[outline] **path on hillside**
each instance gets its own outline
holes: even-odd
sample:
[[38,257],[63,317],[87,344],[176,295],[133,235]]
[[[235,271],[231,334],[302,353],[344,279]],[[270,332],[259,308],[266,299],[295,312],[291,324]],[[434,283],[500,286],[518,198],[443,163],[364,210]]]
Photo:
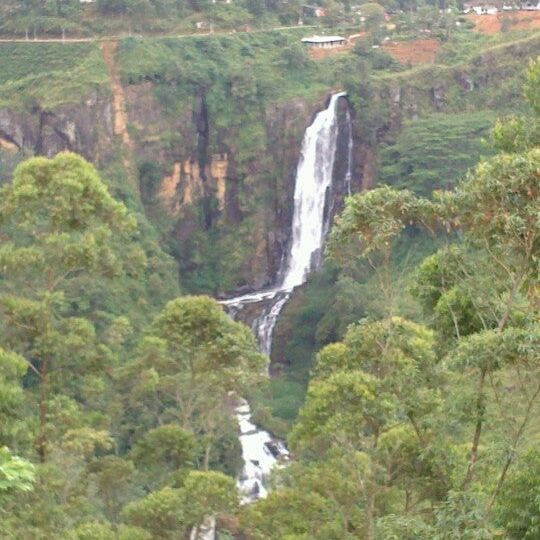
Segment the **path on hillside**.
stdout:
[[113,130],[114,134],[120,138],[122,162],[129,180],[134,189],[135,193],[139,193],[138,176],[134,166],[135,161],[133,143],[129,134],[125,95],[115,58],[118,45],[118,41],[103,41],[100,46],[102,51],[103,57],[109,76],[112,94],[112,102]]
[[104,62],[108,71],[111,83],[111,88],[113,96],[113,112],[114,134],[120,136],[123,144],[131,147],[131,140],[127,128],[126,100],[120,77],[115,60],[115,56],[118,43],[113,41],[101,42],[101,46]]
[[318,28],[318,25],[312,25],[300,26],[296,25],[294,26],[287,26],[234,32],[225,30],[204,33],[168,34],[154,35],[132,34],[126,34],[114,36],[102,36],[74,38],[28,38],[0,38],[0,43],[33,43],[37,44],[50,43],[82,43],[105,42],[114,42],[129,38],[168,38],[179,39],[195,37],[206,37],[215,35],[224,36],[230,35],[260,33],[275,31],[290,30],[306,28]]

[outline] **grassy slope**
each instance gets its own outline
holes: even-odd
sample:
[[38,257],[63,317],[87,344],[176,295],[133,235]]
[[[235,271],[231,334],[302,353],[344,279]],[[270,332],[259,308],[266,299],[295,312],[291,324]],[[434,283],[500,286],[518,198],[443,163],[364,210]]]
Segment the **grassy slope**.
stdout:
[[[423,90],[436,86],[447,86],[452,93],[447,93],[447,110],[451,109],[454,111],[492,109],[501,111],[511,109],[517,105],[522,106],[522,93],[523,73],[526,66],[526,59],[540,54],[540,32],[535,32],[525,37],[520,34],[506,35],[501,43],[498,38],[488,39],[472,40],[467,53],[462,52],[448,56],[447,63],[438,63],[431,65],[421,65],[405,71],[394,73],[384,72],[375,74],[373,79],[375,84],[383,91],[397,85],[404,87],[420,96]],[[463,93],[456,80],[459,73],[465,76],[474,84],[475,92],[469,94]],[[477,46],[473,47],[472,42],[476,42]]]
[[[150,9],[143,13],[136,13],[132,15],[128,13],[100,13],[95,4],[82,5],[79,11],[68,17],[60,18],[43,16],[34,18],[33,23],[29,30],[32,37],[34,25],[38,36],[61,36],[64,27],[67,36],[116,36],[143,33],[147,35],[192,33],[196,31],[196,23],[200,21],[212,22],[214,28],[225,29],[243,28],[245,24],[253,28],[264,28],[281,26],[287,22],[287,18],[280,20],[276,13],[266,12],[262,15],[254,15],[238,3],[226,5],[220,2],[215,4],[208,3],[202,10],[196,10],[189,4],[180,11],[170,8],[167,13]],[[29,22],[24,17],[11,15],[4,20],[0,20],[0,34],[7,36],[24,37]],[[209,32],[207,27],[200,32]]]
[[151,78],[157,81],[175,79],[180,93],[197,85],[219,84],[241,74],[255,80],[260,97],[287,100],[294,96],[302,97],[303,92],[312,95],[323,87],[313,88],[313,83],[328,84],[325,66],[309,62],[300,45],[300,39],[312,31],[306,29],[230,34],[222,34],[184,38],[165,37],[141,39],[129,38],[122,41],[119,60],[124,81],[131,82]]
[[92,43],[40,44],[28,43],[0,43],[0,107],[20,108],[25,105],[37,104],[42,108],[51,108],[66,104],[77,104],[86,98],[91,90],[108,86],[108,76],[98,44]]

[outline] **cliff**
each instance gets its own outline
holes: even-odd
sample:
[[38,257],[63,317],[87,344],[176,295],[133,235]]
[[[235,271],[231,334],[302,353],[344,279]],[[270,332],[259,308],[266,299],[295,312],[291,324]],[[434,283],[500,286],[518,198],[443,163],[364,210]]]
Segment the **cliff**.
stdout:
[[[107,84],[98,84],[68,103],[49,106],[38,102],[0,109],[0,176],[5,181],[18,160],[34,154],[50,156],[65,148],[79,153],[96,164],[119,197],[138,200],[161,235],[162,242],[178,261],[184,290],[222,295],[264,287],[274,282],[289,241],[295,171],[303,133],[315,113],[325,106],[329,93],[313,82],[308,93],[299,86],[282,93],[261,88],[259,78],[234,66],[223,66],[223,73],[217,71],[219,64],[199,67],[199,72],[186,74],[184,63],[173,69],[168,61],[157,65],[154,57],[139,58],[142,45],[129,41],[102,45],[102,60],[109,77]],[[375,74],[370,80],[348,83],[349,105],[340,111],[340,132],[335,177],[340,180],[327,211],[334,214],[339,210],[348,188],[343,184],[349,149],[346,115],[351,113],[354,139],[352,190],[369,188],[376,180],[378,146],[399,131],[404,121],[437,112],[491,109],[503,110],[520,98],[520,75],[528,60],[540,47],[538,36],[488,50],[459,65],[418,67],[404,72]],[[254,55],[242,45],[237,54]],[[171,62],[181,53],[173,45]]]

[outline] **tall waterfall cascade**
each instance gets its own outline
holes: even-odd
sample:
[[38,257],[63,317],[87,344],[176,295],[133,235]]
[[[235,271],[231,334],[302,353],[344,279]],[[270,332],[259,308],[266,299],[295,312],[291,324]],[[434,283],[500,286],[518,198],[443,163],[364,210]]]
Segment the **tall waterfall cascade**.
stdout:
[[[281,270],[278,284],[272,288],[230,299],[221,302],[233,317],[247,305],[261,303],[261,311],[252,326],[262,352],[270,354],[274,327],[282,309],[288,300],[294,288],[303,284],[311,271],[320,264],[325,237],[328,231],[330,218],[325,211],[328,194],[331,188],[338,138],[338,101],[346,93],[337,93],[332,96],[327,108],[317,114],[312,123],[305,132],[295,178],[294,203],[290,248]],[[251,410],[247,401],[243,400],[236,409],[244,462],[244,468],[237,482],[245,503],[266,496],[267,492],[263,482],[274,466],[288,459],[288,452],[283,443],[277,440],[251,422]],[[347,110],[349,144],[348,149],[348,168],[345,180],[348,192],[350,193],[352,142],[350,114]]]

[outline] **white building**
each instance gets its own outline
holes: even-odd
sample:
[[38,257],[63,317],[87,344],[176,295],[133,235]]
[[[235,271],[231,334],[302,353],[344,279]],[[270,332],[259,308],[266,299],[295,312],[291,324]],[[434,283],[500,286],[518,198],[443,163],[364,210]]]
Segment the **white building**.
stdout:
[[335,48],[344,46],[346,43],[346,38],[339,36],[311,36],[313,37],[303,38],[302,42],[310,47],[319,48]]

